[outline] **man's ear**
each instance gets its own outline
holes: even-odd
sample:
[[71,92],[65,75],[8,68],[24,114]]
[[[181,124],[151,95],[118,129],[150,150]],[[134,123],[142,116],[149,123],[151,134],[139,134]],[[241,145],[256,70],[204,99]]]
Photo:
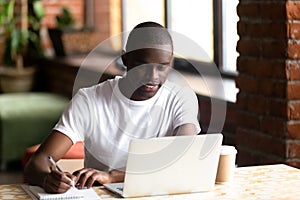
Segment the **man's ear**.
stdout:
[[121,58],[123,63],[127,68],[127,64],[128,56],[125,51],[126,50],[122,50],[122,53]]

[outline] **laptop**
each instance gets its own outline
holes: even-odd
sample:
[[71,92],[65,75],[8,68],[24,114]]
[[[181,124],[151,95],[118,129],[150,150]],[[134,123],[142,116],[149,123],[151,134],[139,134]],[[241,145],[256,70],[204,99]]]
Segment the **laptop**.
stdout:
[[188,136],[176,136],[145,139],[133,139],[129,146],[127,165],[125,174],[124,183],[120,183],[104,184],[104,187],[113,192],[118,194],[123,197],[136,197],[162,195],[201,192],[207,192],[214,188],[221,146],[223,137],[220,132],[215,134],[211,134]]

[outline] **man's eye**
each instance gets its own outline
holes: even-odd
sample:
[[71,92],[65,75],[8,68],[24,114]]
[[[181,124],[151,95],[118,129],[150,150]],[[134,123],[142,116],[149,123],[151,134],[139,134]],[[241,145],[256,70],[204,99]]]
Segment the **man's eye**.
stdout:
[[169,67],[166,65],[160,65],[156,68],[160,71],[163,71],[167,69]]

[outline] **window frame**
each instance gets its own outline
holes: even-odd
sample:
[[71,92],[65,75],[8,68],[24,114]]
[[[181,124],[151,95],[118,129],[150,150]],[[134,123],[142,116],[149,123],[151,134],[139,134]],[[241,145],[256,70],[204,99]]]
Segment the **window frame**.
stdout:
[[213,0],[213,13],[214,39],[214,61],[220,72],[223,77],[233,79],[237,77],[238,73],[237,69],[233,72],[224,70],[224,64],[223,59],[224,55],[223,50],[224,45],[223,38],[223,0]]
[[[223,69],[224,65],[223,60],[224,53],[223,55],[223,34],[222,36],[223,28],[223,24],[222,19],[223,15],[222,8],[222,0],[214,0],[212,1],[213,5],[213,61],[214,63],[218,68],[222,76],[222,77],[226,78],[235,79],[238,74],[237,69],[235,72],[225,71]],[[196,73],[196,71],[195,70],[188,67],[189,63],[188,62],[190,61],[194,63],[199,63],[202,65],[207,66],[212,64],[213,63],[206,62],[202,62],[198,60],[193,60],[187,59],[185,60],[181,58],[174,58],[175,63],[181,63],[181,65],[185,65],[181,68],[176,68],[179,70],[187,71],[192,73]],[[171,0],[165,0],[163,1],[164,5],[164,23],[166,28],[170,27],[169,23],[170,19],[169,19],[171,14],[170,11],[170,6],[168,2]],[[123,25],[126,18],[122,12],[122,30],[124,30],[124,26]],[[122,0],[122,10],[123,12],[124,1]]]

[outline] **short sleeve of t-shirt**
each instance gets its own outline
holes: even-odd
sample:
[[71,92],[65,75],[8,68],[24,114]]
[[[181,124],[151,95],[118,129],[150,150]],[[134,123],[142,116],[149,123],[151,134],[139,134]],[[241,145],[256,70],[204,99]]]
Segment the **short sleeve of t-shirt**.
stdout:
[[175,118],[173,120],[174,125],[174,129],[184,124],[191,123],[195,125],[198,134],[201,130],[199,124],[198,117],[197,119],[198,113],[198,101],[196,96],[194,92],[188,87],[182,87],[184,88],[180,89],[176,95],[177,101],[176,105],[174,107],[174,114]]
[[71,139],[73,143],[84,140],[84,138],[83,134],[87,129],[90,116],[90,111],[88,99],[86,96],[86,94],[83,89],[80,89],[72,99],[67,107],[63,113],[60,119],[53,129],[61,132],[66,135]]

